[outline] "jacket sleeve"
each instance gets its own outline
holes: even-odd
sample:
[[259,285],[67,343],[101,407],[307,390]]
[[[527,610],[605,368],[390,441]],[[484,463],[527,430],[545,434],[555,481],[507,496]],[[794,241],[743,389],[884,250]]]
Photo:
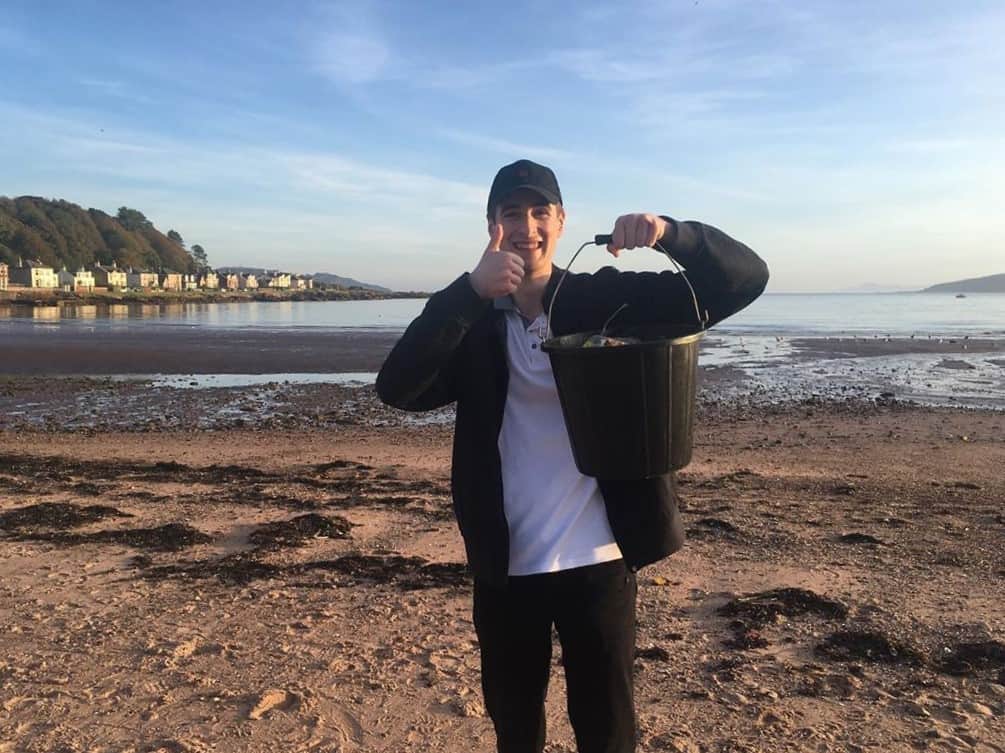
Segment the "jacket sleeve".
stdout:
[[480,298],[471,286],[467,272],[447,287],[433,295],[427,302],[422,312],[409,326],[387,357],[377,377],[376,386],[378,395],[384,403],[404,410],[417,411],[431,410],[453,402],[456,398],[454,376],[457,353],[466,334],[491,303]]
[[769,277],[767,265],[753,250],[714,227],[693,221],[676,221],[664,216],[669,222],[670,231],[660,243],[671,257],[684,266],[687,277],[694,289],[699,305],[708,315],[707,327],[717,323],[747,306],[764,291]]

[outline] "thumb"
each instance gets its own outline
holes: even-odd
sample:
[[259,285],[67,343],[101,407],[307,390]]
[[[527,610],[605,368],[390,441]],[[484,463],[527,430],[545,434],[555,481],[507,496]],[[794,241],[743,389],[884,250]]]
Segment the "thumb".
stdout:
[[495,223],[491,225],[490,234],[490,241],[485,251],[500,251],[503,234],[503,228],[501,223]]

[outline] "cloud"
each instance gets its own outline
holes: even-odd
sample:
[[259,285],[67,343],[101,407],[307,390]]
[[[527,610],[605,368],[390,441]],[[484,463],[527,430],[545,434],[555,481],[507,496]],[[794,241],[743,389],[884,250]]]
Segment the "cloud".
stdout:
[[533,146],[480,135],[453,129],[440,129],[439,134],[448,140],[485,150],[505,154],[516,158],[525,157],[536,160],[559,162],[569,162],[576,159],[576,155],[567,150],[545,146]]
[[110,95],[121,96],[125,90],[126,87],[123,81],[86,78],[77,80],[81,85]]
[[142,155],[164,154],[165,150],[159,147],[110,139],[69,137],[65,140],[64,144],[72,154],[97,154],[103,159],[113,155],[144,154]]
[[13,27],[0,25],[0,51],[5,51],[14,53],[20,55],[36,55],[41,51],[39,44],[19,30]]
[[156,101],[147,95],[135,93],[124,81],[116,80],[89,78],[82,78],[77,81],[82,86],[103,96],[126,100],[142,104],[150,104]]
[[330,154],[272,153],[272,157],[305,188],[318,189],[347,198],[365,198],[407,209],[409,203],[418,206],[435,205],[456,205],[466,208],[481,207],[485,198],[485,188],[419,173],[391,170]]
[[306,31],[309,41],[308,47],[314,69],[335,83],[341,85],[359,85],[373,82],[392,75],[393,59],[390,45],[382,28],[374,2],[370,0],[348,0],[334,5],[326,6],[321,10],[321,17],[314,19],[312,24]]
[[387,45],[378,37],[361,33],[330,32],[320,38],[316,47],[316,64],[319,71],[337,83],[348,84],[361,84],[378,80],[386,72],[390,59],[390,55]]
[[948,138],[909,139],[895,142],[889,145],[890,151],[922,154],[941,153],[963,150],[974,146],[973,140],[966,138]]

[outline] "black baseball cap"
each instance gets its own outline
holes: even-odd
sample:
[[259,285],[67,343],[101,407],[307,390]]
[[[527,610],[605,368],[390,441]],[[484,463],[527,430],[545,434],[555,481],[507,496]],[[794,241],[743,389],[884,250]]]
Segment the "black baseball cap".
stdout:
[[520,189],[529,189],[541,195],[550,203],[561,205],[562,199],[558,183],[553,171],[548,167],[523,159],[502,167],[495,176],[490,190],[487,207],[487,216],[492,217],[496,208],[501,201],[514,192]]

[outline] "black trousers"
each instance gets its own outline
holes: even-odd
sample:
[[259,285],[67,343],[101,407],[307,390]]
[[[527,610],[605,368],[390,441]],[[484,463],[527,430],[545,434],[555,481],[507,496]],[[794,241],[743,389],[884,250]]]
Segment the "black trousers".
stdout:
[[567,684],[568,710],[579,753],[630,753],[635,750],[635,721],[633,695],[633,674],[637,585],[635,575],[619,560],[559,572],[509,578],[507,586],[492,586],[476,580],[474,590],[474,622],[481,649],[482,684],[486,708],[494,724],[499,753],[541,753],[545,742],[545,703],[552,653],[552,624],[557,628]]

